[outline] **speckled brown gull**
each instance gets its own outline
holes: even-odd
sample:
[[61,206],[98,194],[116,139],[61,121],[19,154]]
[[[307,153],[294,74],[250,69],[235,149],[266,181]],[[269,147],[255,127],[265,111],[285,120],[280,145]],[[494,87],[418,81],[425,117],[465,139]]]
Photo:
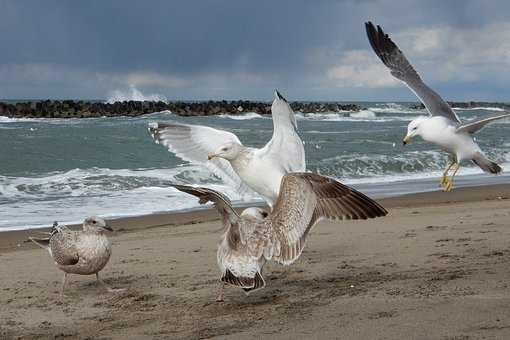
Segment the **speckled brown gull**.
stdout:
[[47,249],[58,268],[64,272],[61,290],[61,295],[63,297],[68,274],[90,275],[95,274],[98,282],[110,292],[123,291],[109,288],[99,277],[99,272],[105,267],[109,260],[111,255],[111,243],[105,233],[107,231],[112,231],[111,227],[107,226],[104,220],[97,217],[93,216],[86,219],[83,223],[83,229],[79,231],[73,231],[64,226],[60,226],[55,222],[48,238],[40,238],[30,237],[29,239],[42,248]]
[[246,293],[266,286],[261,271],[266,261],[272,260],[283,265],[290,265],[299,257],[305,245],[306,239],[313,226],[323,219],[342,220],[368,219],[387,215],[387,211],[376,202],[361,193],[330,178],[310,173],[292,173],[284,176],[281,185],[279,196],[271,213],[258,208],[248,208],[240,215],[233,209],[228,198],[218,192],[206,188],[175,185],[178,190],[197,196],[201,205],[212,201],[222,218],[224,229],[217,251],[217,260],[221,273],[221,281],[217,301],[223,301],[224,284],[228,283],[242,288]]
[[156,142],[165,146],[178,157],[187,161],[204,165],[212,172],[224,180],[228,185],[233,187],[240,196],[255,192],[261,195],[272,208],[277,198],[282,177],[287,173],[305,171],[305,153],[302,141],[297,132],[297,127],[295,115],[286,99],[277,91],[275,91],[275,98],[271,107],[273,123],[273,135],[266,145],[260,148],[247,147],[243,145],[237,136],[230,132],[205,126],[166,122],[152,124],[148,129]]

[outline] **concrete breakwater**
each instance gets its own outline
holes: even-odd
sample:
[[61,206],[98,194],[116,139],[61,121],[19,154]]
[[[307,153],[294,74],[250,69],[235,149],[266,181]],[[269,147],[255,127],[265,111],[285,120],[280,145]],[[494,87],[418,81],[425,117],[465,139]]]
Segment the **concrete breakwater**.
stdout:
[[[15,118],[27,117],[32,118],[79,118],[125,116],[135,116],[168,110],[175,114],[183,116],[199,116],[223,114],[242,114],[248,112],[254,112],[260,114],[271,114],[271,103],[267,102],[240,101],[215,101],[193,102],[174,102],[130,101],[110,103],[87,101],[63,100],[45,100],[13,103],[0,102],[0,115]],[[314,102],[294,102],[290,104],[296,112],[312,113],[323,112],[358,111],[362,108],[355,104],[349,104]]]

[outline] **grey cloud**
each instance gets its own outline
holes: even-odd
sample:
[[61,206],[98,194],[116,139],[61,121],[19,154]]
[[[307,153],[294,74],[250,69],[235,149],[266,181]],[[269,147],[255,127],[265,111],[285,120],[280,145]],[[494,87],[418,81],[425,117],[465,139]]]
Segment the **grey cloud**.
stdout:
[[[502,90],[502,84],[486,84],[491,80],[484,76],[498,69],[497,61],[489,59],[485,65],[479,59],[476,79],[459,78],[473,63],[447,63],[456,54],[439,45],[433,56],[417,53],[409,44],[421,42],[404,35],[417,30],[448,28],[451,33],[440,44],[449,44],[458,32],[482,32],[474,35],[484,47],[492,37],[483,37],[488,27],[498,27],[498,22],[508,21],[509,5],[503,1],[484,3],[477,1],[303,1],[236,1],[232,0],[198,1],[61,1],[23,1],[5,0],[0,2],[0,46],[4,46],[0,58],[0,97],[58,97],[101,98],[117,88],[127,88],[133,83],[145,91],[161,93],[171,99],[243,98],[269,99],[273,88],[280,87],[293,99],[366,99],[413,99],[412,95],[385,76],[376,58],[372,59],[362,23],[369,20],[382,24],[387,31],[403,39],[403,47],[410,47],[410,56],[420,67],[426,60],[444,64],[450,75],[442,79],[425,67],[426,77],[451,97],[462,97],[464,87],[472,95],[476,83],[483,87],[486,95],[499,98],[506,95]],[[468,53],[464,50],[474,61],[478,52]],[[376,80],[369,82],[373,71]]]

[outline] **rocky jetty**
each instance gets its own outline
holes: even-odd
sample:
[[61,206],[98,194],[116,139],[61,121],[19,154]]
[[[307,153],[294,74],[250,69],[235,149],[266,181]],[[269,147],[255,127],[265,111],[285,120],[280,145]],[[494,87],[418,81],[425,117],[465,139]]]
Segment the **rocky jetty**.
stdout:
[[[183,116],[202,116],[222,114],[242,114],[248,112],[254,112],[260,114],[271,114],[271,103],[267,102],[239,101],[214,101],[192,102],[175,102],[129,101],[112,103],[66,100],[61,101],[55,100],[45,100],[37,101],[10,103],[0,102],[0,116],[19,118],[23,117],[36,118],[88,118],[95,117],[136,116],[168,110],[175,114]],[[311,113],[326,112],[357,111],[361,109],[357,104],[347,104],[315,102],[292,102],[291,106],[297,112]]]
[[[510,109],[510,103],[496,102],[484,102],[478,101],[460,102],[456,102],[448,101],[448,103],[451,107],[455,108],[459,108],[470,109],[484,107],[484,108],[488,107],[506,109]],[[411,106],[411,108],[416,109],[423,109],[425,108],[423,104],[422,103],[418,103],[416,104]]]

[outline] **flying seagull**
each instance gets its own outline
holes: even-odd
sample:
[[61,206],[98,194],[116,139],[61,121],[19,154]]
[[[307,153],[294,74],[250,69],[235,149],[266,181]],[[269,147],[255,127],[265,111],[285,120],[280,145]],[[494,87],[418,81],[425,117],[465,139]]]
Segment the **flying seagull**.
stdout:
[[111,243],[104,232],[109,231],[113,231],[111,227],[107,226],[104,220],[95,216],[86,218],[83,224],[83,229],[80,231],[73,231],[64,226],[60,226],[55,222],[48,238],[41,238],[29,237],[29,239],[42,248],[47,249],[58,268],[64,272],[61,290],[61,297],[63,297],[68,274],[90,275],[95,274],[98,283],[105,287],[109,292],[114,292],[123,291],[123,289],[111,289],[99,278],[99,272],[105,267],[109,260],[111,253]]
[[265,286],[262,269],[266,261],[272,260],[283,265],[290,265],[299,258],[304,247],[309,232],[321,219],[340,220],[352,220],[373,218],[386,215],[387,211],[376,202],[361,193],[330,178],[310,173],[291,173],[284,176],[281,184],[280,193],[270,214],[259,208],[248,208],[239,215],[232,207],[229,199],[220,193],[206,188],[178,185],[174,186],[179,190],[198,197],[201,204],[212,202],[223,219],[224,231],[217,249],[217,260],[221,275],[220,287],[216,301],[223,301],[224,286],[228,283],[241,288],[247,293]]
[[[371,22],[365,23],[368,39],[374,51],[381,60],[390,70],[392,75],[406,84],[423,103],[430,116],[420,116],[409,123],[407,134],[403,140],[404,146],[416,135],[420,136],[426,141],[437,145],[450,154],[452,159],[442,176],[441,183],[444,191],[451,191],[453,187],[453,179],[460,167],[460,163],[464,161],[472,161],[485,172],[497,174],[503,170],[497,163],[488,160],[473,138],[473,134],[477,132],[490,122],[510,116],[508,112],[495,114],[463,123],[449,105],[434,91],[425,84],[403,53],[384,31],[380,26],[375,27]],[[453,175],[447,177],[452,169]]]
[[271,140],[262,148],[245,147],[236,135],[230,132],[199,125],[190,125],[171,122],[153,124],[149,127],[149,131],[156,142],[162,144],[167,147],[169,151],[184,160],[205,165],[208,169],[221,178],[228,184],[234,187],[238,193],[242,196],[253,190],[262,196],[271,207],[277,199],[282,177],[287,173],[305,171],[305,155],[303,143],[298,134],[295,115],[286,99],[277,91],[275,91],[275,98],[272,104],[273,134]]

